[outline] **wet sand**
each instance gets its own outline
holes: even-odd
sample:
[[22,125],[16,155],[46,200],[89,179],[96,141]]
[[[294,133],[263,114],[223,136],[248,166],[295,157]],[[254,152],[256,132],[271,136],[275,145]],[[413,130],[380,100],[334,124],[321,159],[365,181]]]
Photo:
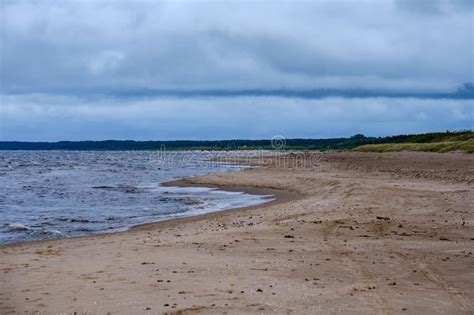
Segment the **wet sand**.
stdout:
[[316,154],[301,154],[243,161],[261,167],[230,174],[218,174],[187,179],[170,185],[194,185],[275,195],[277,200],[265,205],[143,225],[122,233],[51,241],[33,242],[0,247],[0,313],[64,313],[115,314],[278,313],[312,314],[317,313],[472,314],[474,310],[474,193],[474,156],[461,154],[397,153],[381,154],[361,153],[333,153],[322,156]]

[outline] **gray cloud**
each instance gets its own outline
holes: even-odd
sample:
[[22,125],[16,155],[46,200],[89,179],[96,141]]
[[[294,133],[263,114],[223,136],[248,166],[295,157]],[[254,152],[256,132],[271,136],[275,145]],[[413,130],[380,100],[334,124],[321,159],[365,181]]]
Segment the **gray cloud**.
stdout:
[[411,14],[430,15],[439,15],[448,13],[451,11],[473,10],[474,4],[471,0],[406,0],[396,0],[395,3],[396,7],[407,12]]
[[267,138],[279,133],[289,137],[319,137],[346,136],[360,132],[372,135],[381,135],[451,129],[473,128],[473,86],[457,92],[466,82],[474,82],[474,37],[472,24],[474,8],[471,1],[462,0],[328,1],[56,1],[2,0],[0,7],[0,140],[125,139],[168,139]]
[[[47,1],[2,1],[1,6],[3,24],[0,31],[2,46],[1,73],[3,91],[46,92],[68,89],[125,87],[166,89],[313,88],[356,88],[409,90],[453,90],[465,82],[474,82],[472,70],[473,32],[472,27],[473,9],[464,1],[397,1],[371,2],[318,1],[314,2],[240,2],[124,1],[65,2]],[[414,18],[412,13],[423,14]]]

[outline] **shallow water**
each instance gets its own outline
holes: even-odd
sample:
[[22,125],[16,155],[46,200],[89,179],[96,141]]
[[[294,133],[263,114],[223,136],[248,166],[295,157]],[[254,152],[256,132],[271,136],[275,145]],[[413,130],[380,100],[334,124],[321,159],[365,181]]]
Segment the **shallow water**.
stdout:
[[254,152],[238,153],[157,152],[143,151],[119,152],[22,151],[0,151],[0,243],[59,238],[125,230],[134,225],[161,220],[259,204],[269,201],[271,196],[258,196],[235,192],[228,192],[207,188],[199,188],[161,187],[160,183],[181,178],[217,172],[231,172],[240,170],[241,166],[229,165],[208,160],[218,156],[245,156],[259,154]]

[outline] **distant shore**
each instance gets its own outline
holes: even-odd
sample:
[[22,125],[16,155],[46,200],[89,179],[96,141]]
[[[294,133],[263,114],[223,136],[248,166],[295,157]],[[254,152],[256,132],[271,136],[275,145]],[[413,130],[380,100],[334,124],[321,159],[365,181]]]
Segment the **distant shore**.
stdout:
[[242,151],[261,150],[310,150],[314,151],[341,150],[357,150],[371,152],[396,152],[404,150],[412,151],[443,152],[462,151],[468,153],[474,153],[474,132],[470,130],[463,130],[459,131],[435,132],[420,134],[398,135],[381,137],[367,136],[359,134],[348,137],[313,139],[287,139],[281,136],[277,136],[270,139],[251,140],[247,139],[221,140],[201,140],[147,141],[123,140],[75,141],[41,142],[0,141],[0,150],[48,150],[71,151],[138,151],[142,150],[149,151]]
[[474,289],[473,253],[474,155],[455,154],[403,153],[359,153],[297,154],[260,159],[252,162],[262,167],[248,169],[235,173],[207,175],[166,183],[173,186],[201,186],[276,196],[274,201],[258,206],[218,212],[137,226],[125,232],[77,238],[15,244],[0,247],[0,313],[144,313],[194,314],[199,313],[402,313],[444,313],[469,314],[473,311]]

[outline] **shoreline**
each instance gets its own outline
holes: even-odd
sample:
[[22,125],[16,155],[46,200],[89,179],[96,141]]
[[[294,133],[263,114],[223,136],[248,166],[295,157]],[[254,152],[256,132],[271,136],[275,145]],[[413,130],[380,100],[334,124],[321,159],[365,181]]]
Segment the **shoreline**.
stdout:
[[351,153],[329,153],[312,164],[317,156],[305,155],[267,158],[261,162],[264,166],[233,173],[205,175],[166,183],[172,186],[198,186],[267,194],[272,192],[278,195],[276,200],[262,205],[228,210],[147,224],[123,232],[32,243],[22,243],[0,248],[0,313],[45,313],[178,314],[240,313],[251,314],[273,313],[282,314],[348,313],[369,314],[391,313],[426,314],[471,314],[474,307],[473,233],[474,215],[472,208],[474,201],[474,156],[454,154],[402,153],[393,154]]
[[[162,183],[161,185],[165,187],[194,187],[213,188],[229,192],[240,192],[260,196],[273,195],[269,198],[275,199],[257,205],[240,207],[208,212],[207,213],[181,217],[159,221],[140,224],[131,227],[126,231],[116,233],[124,233],[128,232],[152,230],[156,228],[165,228],[168,224],[173,225],[179,225],[179,224],[215,218],[223,214],[237,212],[244,212],[259,209],[263,209],[287,202],[297,200],[302,197],[299,194],[271,188],[264,188],[247,186],[229,186],[209,185],[203,186],[199,184],[195,184],[188,182],[192,177]],[[226,173],[217,173],[211,175],[228,174]]]
[[[203,220],[212,218],[226,212],[241,211],[246,211],[275,205],[297,199],[301,197],[297,194],[288,192],[281,190],[269,188],[262,188],[238,186],[201,185],[187,182],[194,177],[189,177],[160,183],[160,186],[167,187],[189,187],[212,188],[227,192],[240,192],[253,195],[262,196],[271,195],[272,200],[267,201],[256,205],[239,207],[207,212],[208,213],[199,214],[148,222],[129,226],[125,230],[121,231],[101,232],[96,234],[67,237],[55,239],[34,240],[30,240],[4,244],[0,244],[0,250],[11,247],[15,247],[32,244],[52,243],[59,241],[109,236],[116,234],[120,234],[166,227],[167,224],[178,225],[181,223],[190,222],[197,220]],[[229,173],[214,173],[203,176],[213,175],[224,175]],[[237,172],[245,171],[244,169]],[[197,178],[202,176],[197,176]]]

